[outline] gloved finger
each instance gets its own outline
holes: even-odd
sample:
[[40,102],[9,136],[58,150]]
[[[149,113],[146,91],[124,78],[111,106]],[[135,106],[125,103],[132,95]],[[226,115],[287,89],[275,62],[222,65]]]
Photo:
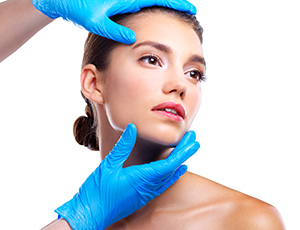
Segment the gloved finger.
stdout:
[[[187,166],[183,165],[182,165],[166,179],[158,178],[159,179],[155,182],[151,181],[153,180],[147,180],[147,178],[144,178],[144,180],[139,180],[139,182],[134,181],[136,180],[131,180],[131,184],[139,191],[139,193],[143,199],[143,205],[147,205],[145,204],[161,194],[164,191],[177,181],[187,170]],[[128,178],[131,179],[131,177]]]
[[184,12],[191,14],[196,14],[197,12],[197,10],[195,6],[189,2],[185,0],[139,0],[138,3],[139,8],[154,6],[154,5],[166,7],[175,9],[176,10]]
[[130,154],[135,144],[137,135],[137,131],[135,125],[133,124],[128,124],[125,130],[116,144],[112,150],[105,159],[107,164],[112,167],[116,165],[123,165],[123,164]]
[[178,149],[185,145],[186,145],[195,141],[196,139],[196,133],[193,131],[190,131],[186,132],[186,133],[180,141],[175,148],[176,149]]
[[[160,176],[148,183],[147,186],[148,187],[154,191],[157,191],[163,187],[164,186],[170,187],[177,179],[187,171],[187,166],[185,165],[180,165],[176,170],[171,172],[171,173]],[[170,185],[165,185],[168,184]]]
[[[178,153],[182,151],[182,149],[186,148],[186,146],[190,145],[190,144],[195,142],[196,138],[196,133],[193,131],[188,131],[183,137],[176,147],[173,149],[172,153],[168,156],[166,160],[170,163],[179,159],[178,157]],[[181,162],[183,163],[185,160]]]
[[185,165],[181,165],[175,172],[171,178],[166,182],[165,182],[163,186],[157,190],[157,193],[160,194],[162,193],[177,181],[182,175],[186,173],[187,169],[187,166]]
[[[159,160],[161,161],[156,161],[141,165],[135,165],[131,166],[127,169],[128,171],[130,167],[130,172],[134,172],[135,176],[136,175],[140,174],[141,179],[143,175],[152,177],[152,181],[156,181],[155,180],[159,181],[165,178],[169,177],[170,176],[166,174],[168,173],[163,173],[166,175],[162,175],[160,171],[165,165],[165,160]],[[172,152],[175,152],[183,148],[187,145],[191,143],[195,142],[196,136],[195,132],[193,131],[188,131],[183,137],[181,140]],[[175,168],[175,169],[170,171],[169,173],[172,173],[179,165]],[[172,153],[167,158],[171,158]],[[173,156],[176,158],[177,154],[176,156]]]
[[176,170],[179,166],[194,154],[195,154],[200,147],[200,144],[196,141],[189,143],[180,147],[181,148],[175,148],[166,159],[165,159],[150,163],[153,170],[157,175],[157,177],[170,174],[171,173]]
[[[154,162],[150,162],[147,166],[147,167],[138,166],[137,165],[135,170],[142,173],[146,176],[148,175],[152,175],[152,180],[153,182],[157,181],[161,181],[163,179],[167,179],[170,177],[169,173],[170,174],[174,172],[174,171],[179,165],[174,168],[173,170],[168,170],[169,174],[164,171],[164,166],[168,164],[162,164]],[[196,133],[193,131],[188,131],[181,140],[178,144],[173,151],[174,152],[178,151],[180,149],[184,148],[189,144],[195,142],[196,137]],[[172,152],[169,157],[171,162],[172,160]],[[174,156],[176,158],[177,154],[176,156]],[[132,170],[134,169],[133,167]]]
[[102,24],[95,24],[93,28],[89,28],[89,30],[93,33],[121,43],[128,44],[132,44],[135,42],[136,38],[135,33],[130,29],[121,25],[117,24],[107,17],[104,17],[102,22],[100,23]]
[[177,149],[175,148],[166,160],[166,161],[171,169],[174,167],[176,168],[197,152],[200,147],[200,144],[196,141],[193,142],[183,146],[182,147]]
[[[160,173],[163,171],[163,167],[166,165],[171,165],[172,163],[173,162],[179,159],[180,159],[178,155],[184,148],[190,144],[195,142],[196,138],[196,133],[193,131],[188,131],[183,137],[176,147],[175,147],[171,153],[167,158],[165,162],[167,164],[163,164],[158,167],[162,170],[157,170],[158,173]],[[182,162],[178,165],[174,165],[175,168],[172,170],[171,168],[171,172],[173,171],[182,163],[191,156],[187,156],[181,159],[183,160],[179,162]],[[153,166],[154,165],[153,167],[156,167],[154,162]]]

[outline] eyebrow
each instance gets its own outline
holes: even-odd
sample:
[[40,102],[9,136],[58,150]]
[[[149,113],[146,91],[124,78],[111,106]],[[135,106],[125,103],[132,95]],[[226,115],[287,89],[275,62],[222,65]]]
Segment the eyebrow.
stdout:
[[[172,49],[168,46],[157,42],[149,41],[144,41],[146,42],[142,42],[135,45],[132,49],[135,49],[142,46],[151,46],[159,50],[168,54],[172,53]],[[203,64],[206,68],[206,63],[204,57],[203,57],[199,55],[193,55],[189,58],[189,62],[195,62]]]
[[203,64],[206,68],[206,62],[204,58],[204,57],[198,55],[194,55],[190,57],[189,60],[191,62],[197,62]]
[[135,45],[132,49],[135,49],[141,46],[151,46],[159,50],[169,54],[170,53],[172,53],[172,49],[170,47],[160,43],[151,41],[144,41],[146,42],[142,42]]

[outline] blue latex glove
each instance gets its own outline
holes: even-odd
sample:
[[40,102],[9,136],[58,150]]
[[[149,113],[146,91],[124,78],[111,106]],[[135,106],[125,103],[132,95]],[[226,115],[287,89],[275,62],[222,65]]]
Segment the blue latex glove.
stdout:
[[172,8],[192,14],[196,14],[196,7],[194,6],[186,0],[33,0],[33,5],[40,11],[49,17],[53,19],[60,17],[66,20],[71,21],[75,24],[80,26],[93,33],[126,44],[130,44],[135,43],[136,37],[133,31],[127,28],[112,22],[108,17],[118,14],[138,12],[142,8],[157,5]]
[[185,161],[199,149],[200,145],[195,139],[195,133],[192,131],[187,132],[180,142],[172,152],[166,159],[153,162],[147,164],[130,166],[123,169],[123,164],[130,154],[135,144],[137,132],[134,124],[129,124],[119,140],[113,149],[101,163],[97,169],[90,175],[80,188],[78,193],[71,200],[55,210],[60,216],[67,220],[74,230],[79,230],[86,229],[97,230],[104,229],[116,222],[128,216],[162,193],[186,172],[187,166],[181,164]]

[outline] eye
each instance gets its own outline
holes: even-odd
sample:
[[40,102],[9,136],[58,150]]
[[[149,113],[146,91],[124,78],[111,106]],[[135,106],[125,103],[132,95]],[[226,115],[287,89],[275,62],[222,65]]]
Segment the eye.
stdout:
[[150,65],[161,66],[160,63],[160,62],[159,58],[153,55],[146,55],[148,56],[144,56],[139,59],[139,61],[141,61]]
[[188,72],[185,74],[192,78],[196,80],[202,82],[200,81],[205,81],[206,79],[206,78],[203,72],[197,70],[193,70]]

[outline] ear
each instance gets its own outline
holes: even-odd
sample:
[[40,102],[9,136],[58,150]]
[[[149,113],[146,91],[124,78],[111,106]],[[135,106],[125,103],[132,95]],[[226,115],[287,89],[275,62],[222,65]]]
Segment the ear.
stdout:
[[99,85],[101,74],[94,65],[90,64],[87,64],[82,70],[80,79],[81,83],[81,89],[83,94],[89,99],[99,104],[103,104],[104,103],[104,99],[100,89]]

